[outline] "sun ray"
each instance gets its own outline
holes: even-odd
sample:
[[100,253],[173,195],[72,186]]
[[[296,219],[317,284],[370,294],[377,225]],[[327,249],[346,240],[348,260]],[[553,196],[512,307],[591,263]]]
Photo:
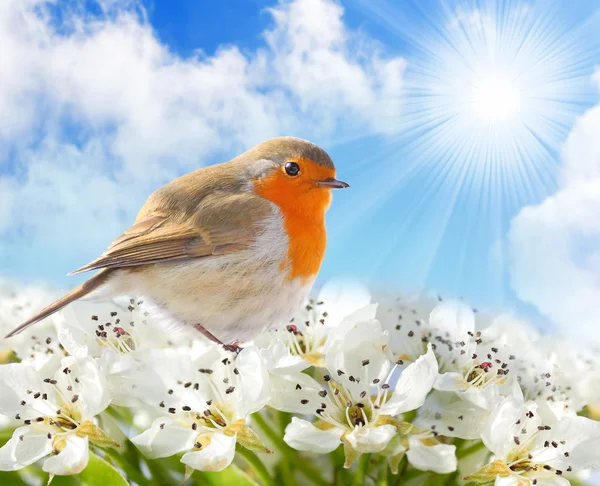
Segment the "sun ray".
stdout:
[[[523,206],[543,199],[555,189],[561,146],[576,118],[594,98],[593,88],[589,80],[598,56],[600,43],[589,43],[591,28],[587,19],[567,18],[558,1],[541,5],[519,0],[491,0],[442,2],[443,9],[429,8],[440,4],[431,0],[403,2],[356,0],[359,7],[400,40],[408,60],[403,87],[404,103],[401,133],[367,163],[385,176],[373,178],[361,188],[367,203],[352,211],[355,218],[368,219],[385,204],[393,206],[393,221],[388,222],[385,238],[377,242],[378,255],[372,261],[374,275],[383,267],[391,267],[389,260],[399,247],[417,253],[420,260],[419,276],[410,275],[427,284],[432,273],[439,272],[435,263],[442,253],[446,258],[445,270],[458,289],[464,289],[470,268],[486,266],[492,246],[502,239],[512,215]],[[505,278],[503,268],[489,269],[496,279]],[[402,204],[402,194],[410,194],[410,204]],[[500,248],[497,265],[502,266],[502,252]],[[353,222],[348,220],[346,228],[352,228]]]

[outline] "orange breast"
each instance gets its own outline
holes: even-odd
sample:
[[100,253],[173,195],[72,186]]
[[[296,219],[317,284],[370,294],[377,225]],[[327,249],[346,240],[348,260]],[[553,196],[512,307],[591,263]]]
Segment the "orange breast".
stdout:
[[306,280],[314,277],[318,272],[325,254],[326,242],[325,214],[331,202],[330,190],[317,187],[313,182],[335,176],[335,171],[322,166],[306,159],[295,159],[301,167],[300,175],[296,177],[290,177],[283,170],[274,172],[268,176],[255,181],[256,193],[275,203],[280,208],[283,215],[285,228],[289,238],[287,261],[281,263],[283,269],[288,263],[290,270],[289,279],[299,278]]

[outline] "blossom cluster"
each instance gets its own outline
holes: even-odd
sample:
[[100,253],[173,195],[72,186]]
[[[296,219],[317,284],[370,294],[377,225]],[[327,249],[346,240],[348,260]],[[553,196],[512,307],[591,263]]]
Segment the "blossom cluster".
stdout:
[[[169,477],[184,481],[196,471],[223,471],[238,464],[241,457],[249,475],[266,485],[279,472],[278,462],[292,461],[302,465],[290,473],[305,483],[325,484],[346,468],[371,480],[383,485],[389,474],[426,478],[445,475],[447,484],[481,483],[501,486],[562,485],[581,481],[600,461],[600,360],[598,354],[539,331],[510,315],[482,316],[462,302],[432,298],[404,299],[381,295],[375,298],[362,286],[330,283],[287,323],[265,332],[236,352],[223,349],[191,331],[165,326],[147,313],[143,300],[124,298],[105,303],[76,303],[25,334],[2,343],[0,373],[0,428],[9,434],[0,451],[0,471],[20,471],[32,468],[53,475],[75,475],[84,471],[91,457],[100,457],[126,477],[131,472],[123,458],[127,449],[139,452],[147,467],[127,479],[141,485],[152,480],[152,460],[174,457],[180,464]],[[0,298],[0,325],[9,329],[49,295],[4,290]]]

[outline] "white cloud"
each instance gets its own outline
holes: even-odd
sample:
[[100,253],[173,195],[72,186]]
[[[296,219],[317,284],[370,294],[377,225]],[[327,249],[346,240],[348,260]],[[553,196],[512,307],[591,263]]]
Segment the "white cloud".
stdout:
[[562,185],[556,194],[536,206],[526,207],[513,219],[509,234],[509,242],[512,260],[511,265],[512,284],[520,299],[534,305],[545,315],[551,319],[562,332],[578,338],[600,342],[600,208],[600,105],[586,112],[576,123],[565,144],[562,156],[563,164],[561,177]]
[[370,125],[378,131],[387,132],[398,128],[401,90],[401,77],[405,64],[402,58],[383,60],[377,55],[378,47],[372,40],[354,35],[347,31],[342,21],[342,9],[337,3],[319,0],[305,0],[282,4],[270,11],[275,21],[275,27],[264,35],[273,57],[272,65],[280,83],[291,92],[303,112],[312,113],[314,120],[324,120],[331,128],[339,115],[339,107],[344,107],[344,118],[356,121],[356,125],[364,124],[364,113],[371,114]]
[[[572,186],[578,183],[587,181],[591,179],[600,179],[600,142],[599,138],[600,128],[600,104],[590,110],[582,117],[576,123],[565,144],[563,155],[563,159],[562,182],[564,186]],[[598,79],[598,86],[600,86],[600,76]]]
[[281,2],[269,10],[274,22],[264,34],[265,45],[250,54],[234,46],[222,47],[213,55],[182,58],[161,42],[139,12],[140,7],[133,1],[101,1],[103,14],[92,16],[77,5],[63,8],[60,22],[52,13],[60,6],[40,0],[7,0],[0,3],[0,234],[0,266],[32,275],[43,272],[39,265],[52,254],[51,264],[66,271],[92,257],[133,220],[136,209],[153,189],[170,179],[217,157],[226,158],[253,144],[277,134],[296,134],[322,143],[340,133],[392,132],[399,128],[400,94],[405,63],[401,58],[385,57],[376,42],[344,27],[341,7],[332,0],[299,0]]

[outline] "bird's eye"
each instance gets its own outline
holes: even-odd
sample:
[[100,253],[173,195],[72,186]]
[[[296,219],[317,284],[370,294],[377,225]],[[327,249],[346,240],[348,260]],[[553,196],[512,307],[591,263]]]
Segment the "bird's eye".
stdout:
[[298,164],[294,162],[287,162],[285,165],[285,170],[288,175],[293,176],[297,176],[300,172],[300,168]]

